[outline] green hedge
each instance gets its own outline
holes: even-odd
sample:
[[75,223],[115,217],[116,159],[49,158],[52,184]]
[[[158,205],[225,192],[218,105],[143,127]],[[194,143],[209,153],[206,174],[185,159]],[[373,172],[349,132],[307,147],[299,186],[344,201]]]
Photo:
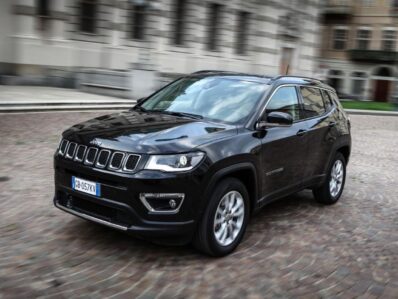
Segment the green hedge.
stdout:
[[393,111],[395,106],[391,103],[378,102],[366,101],[341,101],[342,104],[345,109],[351,109],[372,110]]

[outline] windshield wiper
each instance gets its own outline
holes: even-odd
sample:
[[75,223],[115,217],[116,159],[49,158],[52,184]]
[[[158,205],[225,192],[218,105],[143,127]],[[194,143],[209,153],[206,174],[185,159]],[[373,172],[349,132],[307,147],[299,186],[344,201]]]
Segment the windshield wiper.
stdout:
[[133,107],[132,110],[136,110],[144,112],[148,112],[149,111],[141,106],[137,105]]
[[203,119],[203,116],[195,114],[183,112],[166,111],[156,111],[156,112],[178,116],[187,117],[195,119]]

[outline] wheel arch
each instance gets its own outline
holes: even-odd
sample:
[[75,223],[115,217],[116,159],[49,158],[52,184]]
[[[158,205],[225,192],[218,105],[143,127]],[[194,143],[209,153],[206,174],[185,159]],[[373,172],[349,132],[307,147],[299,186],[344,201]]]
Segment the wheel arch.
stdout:
[[248,162],[244,162],[242,163],[234,164],[221,169],[214,173],[210,179],[206,189],[203,196],[204,200],[201,208],[201,215],[206,207],[208,203],[208,198],[210,198],[211,193],[214,189],[216,187],[217,183],[226,178],[231,177],[235,178],[241,181],[245,186],[248,192],[249,196],[250,208],[250,213],[255,209],[258,196],[258,181],[256,169],[252,163]]
[[350,157],[350,152],[351,150],[349,145],[344,145],[342,146],[341,146],[336,149],[336,153],[339,152],[343,155],[346,161],[346,163],[347,165]]

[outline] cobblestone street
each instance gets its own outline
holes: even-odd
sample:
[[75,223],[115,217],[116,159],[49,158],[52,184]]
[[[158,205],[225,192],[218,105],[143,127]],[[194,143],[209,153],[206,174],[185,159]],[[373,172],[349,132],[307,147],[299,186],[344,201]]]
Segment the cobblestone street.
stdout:
[[53,174],[52,157],[63,130],[72,124],[106,113],[102,112],[6,114],[0,116],[0,298],[72,298],[76,297],[95,298],[111,297],[120,298],[273,298],[398,298],[398,117],[351,116],[353,127],[353,148],[345,190],[340,201],[335,206],[322,206],[314,202],[311,191],[304,191],[270,205],[252,219],[243,242],[232,255],[219,259],[203,256],[189,246],[181,247],[160,246],[136,239],[105,227],[79,219],[53,207]]

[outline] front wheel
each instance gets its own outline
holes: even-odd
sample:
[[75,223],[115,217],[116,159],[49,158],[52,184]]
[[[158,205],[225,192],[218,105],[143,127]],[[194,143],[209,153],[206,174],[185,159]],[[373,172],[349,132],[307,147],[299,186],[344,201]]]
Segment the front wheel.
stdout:
[[205,211],[197,230],[194,242],[195,247],[201,251],[213,256],[223,256],[232,252],[238,245],[243,237],[247,224],[249,216],[249,197],[246,189],[242,182],[234,178],[228,178],[219,183],[216,187],[212,195],[209,203]]
[[313,190],[314,198],[319,202],[323,204],[328,204],[328,205],[336,203],[339,199],[343,191],[345,182],[346,174],[346,161],[343,155],[339,152],[337,152],[329,168],[326,181],[320,187]]

